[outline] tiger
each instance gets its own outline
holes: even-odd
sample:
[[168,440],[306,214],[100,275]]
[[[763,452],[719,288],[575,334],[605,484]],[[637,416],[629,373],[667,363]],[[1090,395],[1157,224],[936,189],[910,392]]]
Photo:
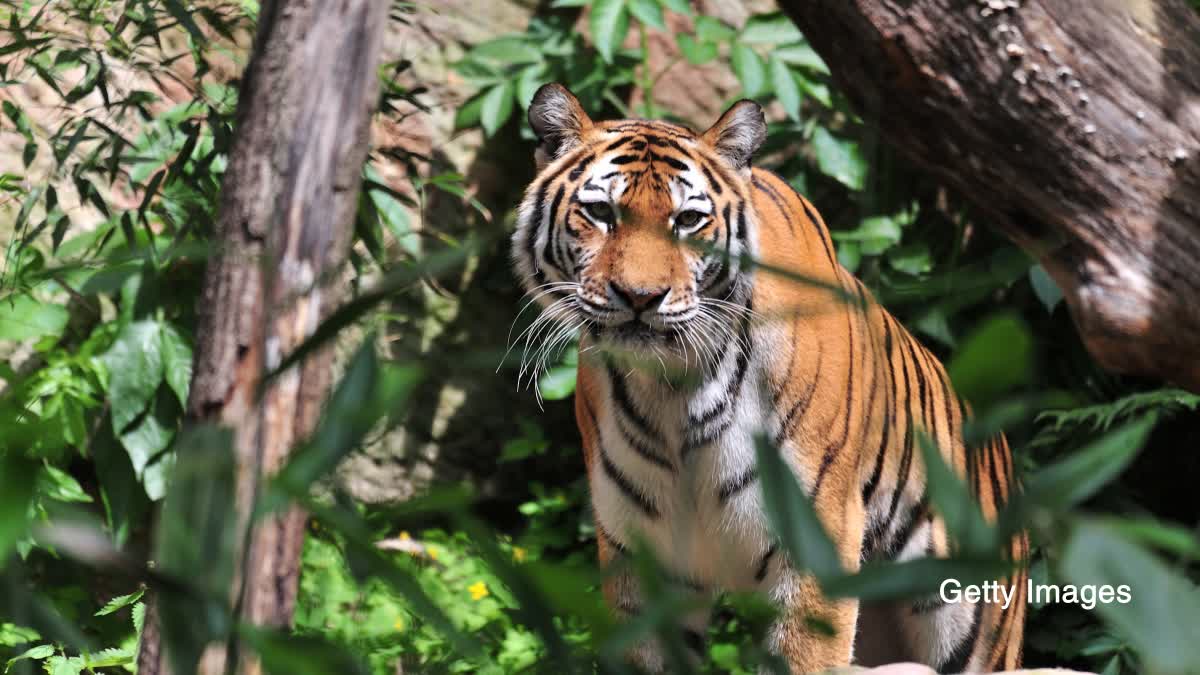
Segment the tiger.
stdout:
[[[631,620],[644,609],[639,577],[625,564],[635,546],[646,545],[666,570],[674,591],[704,600],[726,591],[762,592],[780,612],[766,634],[766,647],[797,672],[915,660],[941,672],[1011,670],[1020,664],[1026,599],[1028,541],[1018,533],[1008,546],[1014,569],[1001,583],[1015,596],[1005,608],[1000,602],[946,601],[935,595],[901,603],[867,604],[825,597],[812,574],[794,568],[769,528],[756,465],[755,439],[769,438],[811,501],[844,569],[853,572],[869,561],[905,561],[927,556],[947,557],[952,549],[944,523],[930,503],[918,441],[921,432],[937,443],[945,460],[970,486],[985,517],[994,520],[1016,484],[1010,448],[1001,434],[969,450],[963,439],[965,409],[939,360],[907,331],[837,259],[829,230],[813,205],[776,174],[750,164],[767,135],[763,109],[751,99],[735,102],[702,134],[674,122],[634,119],[593,122],[574,94],[557,83],[539,88],[527,111],[535,138],[537,175],[524,193],[510,247],[516,276],[556,327],[555,339],[578,332],[579,350],[574,408],[587,474],[606,603],[619,620]],[[677,628],[691,659],[701,659],[711,609],[687,611]],[[631,648],[625,658],[647,672],[663,672],[672,663],[661,640],[651,637]]]

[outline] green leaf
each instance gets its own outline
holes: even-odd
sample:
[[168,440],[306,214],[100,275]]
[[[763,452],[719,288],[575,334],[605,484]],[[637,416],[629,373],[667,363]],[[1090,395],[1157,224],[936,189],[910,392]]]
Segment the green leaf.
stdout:
[[543,399],[550,400],[563,400],[574,394],[576,383],[577,366],[566,365],[551,368],[538,380],[538,387]]
[[626,5],[626,0],[595,0],[590,9],[589,25],[594,43],[597,49],[606,63],[612,63],[615,52],[619,49],[624,40],[629,27],[629,18]]
[[35,488],[36,464],[11,451],[0,453],[0,568],[2,568],[17,541],[25,537],[28,529],[28,518],[29,504],[33,496]]
[[850,189],[860,191],[864,188],[867,169],[867,163],[860,153],[857,143],[846,139],[837,138],[823,126],[817,126],[814,131],[813,140],[813,149],[817,159],[818,166],[823,173],[837,180]]
[[111,614],[134,604],[143,597],[145,590],[144,588],[133,593],[116,597],[107,602],[104,607],[95,613],[95,616],[103,616]]
[[869,563],[856,573],[823,582],[822,589],[831,597],[853,597],[865,602],[883,602],[914,598],[935,593],[946,579],[953,579],[964,585],[975,584],[1005,577],[1011,570],[1011,564],[996,559],[942,558],[921,558],[898,563]]
[[731,51],[731,60],[734,71],[742,87],[742,95],[748,98],[756,97],[762,93],[767,79],[766,67],[760,56],[750,47],[740,44],[734,44]]
[[1192,560],[1200,560],[1200,542],[1192,530],[1175,525],[1158,521],[1151,518],[1141,518],[1121,517],[1099,519],[1095,521],[1103,524],[1114,532],[1125,538]]
[[759,438],[756,443],[757,469],[763,497],[763,505],[774,533],[794,568],[811,571],[820,581],[841,576],[842,571],[836,549],[818,518],[808,495],[804,492],[788,464],[784,461],[780,451],[765,439]]
[[45,464],[38,476],[37,483],[37,492],[43,497],[56,501],[67,503],[89,503],[94,500],[85,492],[76,479],[62,470],[50,464]]
[[1016,315],[1000,314],[989,319],[967,337],[947,368],[955,389],[958,394],[975,405],[978,411],[982,411],[1005,394],[1028,381],[1032,366],[1032,339],[1026,326]]
[[795,77],[788,66],[777,58],[771,57],[768,62],[771,82],[775,95],[789,116],[794,120],[799,121],[800,115],[801,93]]
[[229,632],[228,609],[225,602],[234,567],[234,550],[239,537],[235,510],[235,468],[232,431],[209,425],[196,425],[185,431],[176,446],[176,460],[171,475],[171,488],[164,501],[156,535],[155,558],[162,573],[187,582],[184,587],[162,586],[155,592],[161,633],[174,673],[193,673],[204,648],[214,640],[221,640]]
[[166,480],[166,471],[170,465],[169,455],[164,454],[176,434],[174,427],[169,425],[171,420],[164,422],[163,417],[170,417],[161,411],[159,399],[152,402],[144,416],[119,437],[137,477],[142,483],[148,497],[154,502],[165,496]]
[[1041,264],[1036,264],[1029,269],[1029,280],[1035,294],[1047,311],[1052,313],[1064,297],[1063,293]]
[[997,538],[993,529],[985,520],[978,503],[966,485],[945,462],[941,450],[924,429],[918,429],[916,434],[927,476],[927,493],[932,504],[945,523],[947,530],[953,541],[957,542],[965,555],[981,557],[996,553]]
[[175,394],[181,406],[186,408],[192,374],[193,362],[193,355],[191,347],[184,336],[170,324],[164,323],[161,326],[161,347],[164,378],[167,384]]
[[46,664],[49,675],[81,675],[86,665],[83,658],[79,657],[66,657],[56,656],[50,658]]
[[1108,602],[1096,602],[1093,610],[1130,642],[1140,656],[1145,672],[1168,674],[1195,673],[1200,667],[1200,653],[1196,651],[1197,628],[1200,624],[1200,592],[1193,581],[1108,527],[1090,520],[1082,520],[1073,528],[1062,551],[1059,567],[1063,579],[1079,588],[1091,585],[1098,588],[1108,586],[1119,592],[1125,586],[1129,602],[1122,602],[1120,597]]
[[55,654],[55,649],[53,645],[40,645],[31,648],[19,655],[8,660],[6,664],[5,673],[7,673],[14,663],[24,660],[43,660]]
[[505,81],[491,88],[482,98],[480,110],[480,121],[487,135],[491,136],[510,118],[513,108],[513,84],[509,81]]
[[90,669],[105,668],[110,668],[132,664],[135,658],[135,653],[132,649],[108,648],[98,652],[85,654],[81,660],[83,663],[83,667]]
[[466,102],[456,111],[454,125],[456,130],[474,127],[480,123],[483,101],[488,92],[483,92],[473,97]]
[[332,469],[359,444],[380,419],[398,411],[419,380],[420,372],[416,367],[382,367],[377,358],[374,334],[368,334],[347,368],[345,374],[327,403],[321,421],[311,439],[296,451],[277,478],[289,486],[288,492],[303,490]]
[[822,74],[828,75],[829,71],[825,63],[810,45],[806,43],[778,47],[771,52],[774,57],[790,65],[804,68]]
[[701,65],[710,61],[717,57],[717,45],[706,42],[699,42],[690,35],[685,33],[681,33],[677,35],[677,43],[681,52],[690,63],[697,65]]
[[42,638],[36,630],[6,622],[0,623],[0,646],[13,647],[39,640]]
[[60,335],[69,320],[68,310],[60,305],[38,301],[26,294],[0,299],[0,340],[9,340],[13,341]]
[[746,44],[789,44],[803,41],[803,36],[790,19],[780,11],[775,13],[753,16],[748,20],[741,33],[739,41]]
[[726,42],[732,40],[737,34],[734,29],[726,25],[717,19],[707,16],[700,16],[696,18],[695,27],[696,36],[700,40],[708,42]]
[[1155,415],[1151,414],[1111,431],[1083,448],[1039,470],[1026,480],[1022,491],[1017,494],[1001,516],[1001,521],[1008,531],[1015,531],[1034,508],[1061,512],[1086,500],[1119,475],[1131,463],[1145,443],[1157,420]]
[[887,258],[888,263],[896,270],[915,276],[919,276],[932,271],[933,263],[928,243],[924,242],[919,242],[888,250]]
[[692,9],[688,1],[689,0],[661,0],[662,5],[669,10],[682,15],[688,16],[692,16]]
[[482,43],[472,48],[469,54],[471,58],[494,61],[505,67],[520,64],[541,61],[543,57],[541,50],[522,37],[512,36],[506,36]]
[[162,349],[161,324],[155,320],[144,320],[124,325],[109,350],[103,355],[102,359],[109,373],[109,397],[113,430],[118,436],[126,431],[126,427],[145,411],[163,378],[164,371]]
[[629,12],[642,23],[646,25],[662,31],[667,29],[661,7],[657,0],[627,0]]
[[360,674],[365,675],[369,672],[356,657],[344,648],[316,636],[290,635],[279,631],[263,629],[243,624],[239,629],[239,633],[261,658],[266,671],[274,675],[328,675],[334,673],[350,675]]

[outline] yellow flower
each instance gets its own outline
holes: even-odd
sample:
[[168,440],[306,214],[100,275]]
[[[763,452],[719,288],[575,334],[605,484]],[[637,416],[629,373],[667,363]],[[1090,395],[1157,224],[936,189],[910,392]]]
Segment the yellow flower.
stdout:
[[482,581],[478,581],[469,587],[468,586],[468,591],[474,601],[478,601],[489,594],[486,584]]
[[397,617],[394,623],[394,629],[399,632],[404,630],[405,626],[404,622],[403,617]]
[[402,541],[407,541],[411,539],[410,534],[406,531],[402,531],[399,535],[399,539]]
[[426,553],[430,559],[436,561],[438,556],[438,549],[433,546],[428,546],[424,549]]
[[526,550],[520,547],[513,547],[512,551],[513,559],[519,563],[525,561],[527,553]]

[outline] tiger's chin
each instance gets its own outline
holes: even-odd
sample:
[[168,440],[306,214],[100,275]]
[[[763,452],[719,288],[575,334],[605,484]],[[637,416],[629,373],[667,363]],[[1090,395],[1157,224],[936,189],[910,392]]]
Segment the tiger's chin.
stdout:
[[600,327],[591,332],[600,350],[607,356],[623,366],[671,384],[683,384],[699,376],[697,358],[686,348],[679,331],[671,328],[658,328],[639,321],[630,321],[620,324]]

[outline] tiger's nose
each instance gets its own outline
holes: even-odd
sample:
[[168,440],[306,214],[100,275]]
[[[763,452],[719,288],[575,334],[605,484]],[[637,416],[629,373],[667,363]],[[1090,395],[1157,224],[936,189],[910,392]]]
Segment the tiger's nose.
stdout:
[[663,287],[651,289],[642,287],[623,286],[610,281],[609,287],[613,295],[619,298],[628,306],[636,312],[646,312],[655,310],[659,307],[670,291],[670,287]]

